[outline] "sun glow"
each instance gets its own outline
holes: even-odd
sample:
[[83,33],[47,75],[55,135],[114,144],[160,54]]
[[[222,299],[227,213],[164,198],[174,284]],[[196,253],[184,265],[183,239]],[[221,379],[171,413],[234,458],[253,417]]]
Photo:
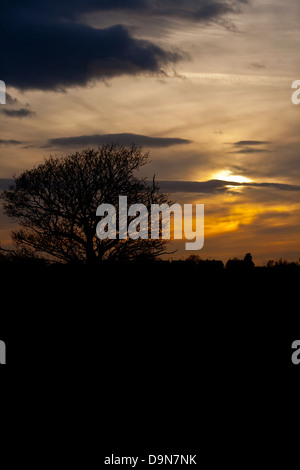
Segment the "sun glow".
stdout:
[[252,181],[251,180],[245,177],[239,175],[235,175],[233,174],[228,170],[224,170],[214,174],[212,177],[214,179],[231,182],[240,183],[249,183]]

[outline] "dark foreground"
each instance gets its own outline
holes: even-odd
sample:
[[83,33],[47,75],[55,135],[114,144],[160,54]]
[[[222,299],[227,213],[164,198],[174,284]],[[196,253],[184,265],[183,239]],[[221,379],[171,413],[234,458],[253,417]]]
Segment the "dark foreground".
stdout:
[[[288,429],[300,367],[291,363],[291,342],[300,338],[299,321],[299,269],[269,269],[257,268],[242,271],[216,270],[200,270],[193,266],[156,263],[152,265],[110,265],[92,268],[86,266],[6,267],[2,283],[1,338],[7,345],[7,370],[11,375],[26,371],[26,376],[39,378],[51,371],[64,377],[73,371],[91,396],[96,393],[97,407],[86,412],[98,414],[98,423],[105,435],[102,441],[105,452],[135,449],[169,448],[178,450],[197,447],[210,454],[211,466],[217,457],[208,447],[218,441],[218,449],[224,453],[224,463],[237,447],[242,448],[249,461],[268,465],[271,453],[281,459],[282,439]],[[271,439],[272,446],[268,448],[267,437]]]

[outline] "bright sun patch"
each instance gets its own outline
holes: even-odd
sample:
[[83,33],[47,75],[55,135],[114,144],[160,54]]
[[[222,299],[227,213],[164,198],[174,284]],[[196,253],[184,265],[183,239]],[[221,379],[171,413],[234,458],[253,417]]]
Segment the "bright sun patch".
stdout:
[[224,170],[214,174],[212,177],[214,179],[231,182],[240,183],[250,183],[252,180],[249,179],[240,175],[236,175],[232,174],[229,170]]

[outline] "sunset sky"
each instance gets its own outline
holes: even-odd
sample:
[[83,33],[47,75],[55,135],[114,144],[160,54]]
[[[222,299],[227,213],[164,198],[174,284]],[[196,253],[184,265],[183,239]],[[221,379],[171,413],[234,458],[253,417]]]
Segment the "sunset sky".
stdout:
[[[123,144],[135,143],[150,151],[151,162],[140,175],[151,178],[155,174],[162,190],[170,193],[178,203],[201,203],[205,205],[205,244],[199,255],[203,258],[227,259],[234,256],[241,257],[250,251],[257,265],[280,257],[298,261],[300,254],[300,105],[291,104],[292,82],[300,78],[300,36],[299,32],[300,0],[105,0],[13,1],[2,3],[0,36],[1,42],[0,79],[5,81],[7,89],[7,104],[0,106],[0,183],[3,188],[12,176],[41,162],[45,156],[63,154],[113,141]],[[1,214],[0,238],[3,246],[8,246],[11,223]],[[190,255],[180,241],[175,258]]]

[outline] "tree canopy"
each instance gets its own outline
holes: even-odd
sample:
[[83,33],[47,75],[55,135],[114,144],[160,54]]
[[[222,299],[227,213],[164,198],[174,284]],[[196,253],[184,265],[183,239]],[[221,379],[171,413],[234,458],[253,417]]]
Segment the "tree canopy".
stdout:
[[155,258],[166,250],[167,241],[160,238],[155,240],[110,239],[100,240],[96,235],[96,226],[100,219],[96,215],[97,207],[101,204],[111,204],[118,208],[119,195],[127,195],[128,205],[139,203],[148,207],[152,204],[170,203],[167,195],[160,193],[154,179],[152,185],[147,184],[146,179],[137,177],[137,171],[148,162],[149,154],[144,152],[142,148],[134,146],[126,147],[113,144],[94,149],[87,149],[70,155],[59,157],[49,156],[43,163],[32,169],[24,171],[20,176],[14,178],[14,184],[2,193],[4,211],[12,219],[19,222],[19,227],[11,234],[16,247],[26,248],[36,253],[66,262],[96,263],[105,260],[135,260],[141,258]]

